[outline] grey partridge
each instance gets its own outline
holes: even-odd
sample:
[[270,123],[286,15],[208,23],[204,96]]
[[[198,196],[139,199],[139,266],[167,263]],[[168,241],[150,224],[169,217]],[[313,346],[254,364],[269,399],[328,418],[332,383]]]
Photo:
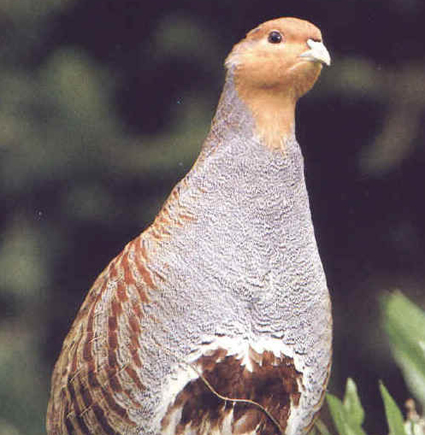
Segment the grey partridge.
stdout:
[[88,294],[66,338],[54,370],[47,416],[48,435],[83,434],[194,435],[303,434],[310,428],[322,403],[330,371],[332,330],[331,306],[324,272],[317,248],[304,176],[303,156],[295,137],[295,107],[298,99],[312,88],[322,69],[330,60],[319,29],[309,22],[293,18],[282,18],[262,23],[233,48],[225,63],[227,71],[224,87],[209,134],[192,169],[174,188],[151,226],[127,245],[99,276]]

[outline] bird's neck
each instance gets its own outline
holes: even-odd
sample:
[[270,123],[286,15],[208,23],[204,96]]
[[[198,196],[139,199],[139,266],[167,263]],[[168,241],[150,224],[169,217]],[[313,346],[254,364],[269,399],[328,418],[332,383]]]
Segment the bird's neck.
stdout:
[[289,101],[285,101],[277,98],[269,92],[265,92],[258,95],[247,93],[241,96],[242,101],[248,106],[253,116],[255,124],[255,132],[258,136],[261,142],[267,147],[274,150],[280,150],[284,151],[285,145],[288,139],[294,136],[295,126],[295,106]]
[[223,91],[212,126],[212,132],[228,127],[235,131],[239,130],[245,137],[254,135],[262,145],[270,149],[285,151],[285,143],[295,137],[295,112],[296,100],[290,95],[286,95],[273,89],[263,89],[248,88],[239,84],[232,71],[228,71]]

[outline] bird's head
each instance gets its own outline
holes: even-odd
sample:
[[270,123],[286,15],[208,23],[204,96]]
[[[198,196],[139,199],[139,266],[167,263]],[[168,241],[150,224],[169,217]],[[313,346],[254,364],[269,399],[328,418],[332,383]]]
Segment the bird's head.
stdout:
[[242,41],[235,45],[225,63],[227,68],[233,70],[234,77],[238,85],[247,89],[251,88],[253,92],[260,90],[283,93],[297,99],[309,90],[314,84],[320,73],[323,64],[330,65],[330,56],[322,41],[322,36],[320,30],[309,22],[295,18],[282,18],[268,21],[250,31]]
[[295,18],[281,18],[268,21],[249,32],[243,40],[234,46],[225,63],[228,73],[233,77],[235,88],[240,98],[250,109],[256,122],[257,132],[264,142],[273,148],[280,147],[281,139],[291,133],[294,129],[294,119],[295,105],[298,99],[312,88],[321,71],[323,64],[330,65],[330,55],[323,43],[320,30],[309,22]]

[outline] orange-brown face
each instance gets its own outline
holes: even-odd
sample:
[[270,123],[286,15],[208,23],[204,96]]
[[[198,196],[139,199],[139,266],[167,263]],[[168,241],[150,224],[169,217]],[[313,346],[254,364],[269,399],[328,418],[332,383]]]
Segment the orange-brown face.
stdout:
[[236,83],[240,83],[246,93],[250,89],[254,92],[261,90],[283,93],[295,101],[312,87],[320,73],[323,64],[330,64],[329,54],[323,44],[320,30],[312,24],[306,21],[294,18],[281,18],[266,22],[248,33],[245,39],[235,46],[226,61],[227,68],[233,70]]

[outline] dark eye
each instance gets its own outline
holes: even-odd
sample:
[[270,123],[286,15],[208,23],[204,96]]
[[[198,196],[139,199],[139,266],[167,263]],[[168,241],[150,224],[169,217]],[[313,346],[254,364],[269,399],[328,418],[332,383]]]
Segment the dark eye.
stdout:
[[268,36],[268,42],[275,44],[277,44],[281,42],[283,38],[282,37],[281,33],[277,31],[271,31]]

